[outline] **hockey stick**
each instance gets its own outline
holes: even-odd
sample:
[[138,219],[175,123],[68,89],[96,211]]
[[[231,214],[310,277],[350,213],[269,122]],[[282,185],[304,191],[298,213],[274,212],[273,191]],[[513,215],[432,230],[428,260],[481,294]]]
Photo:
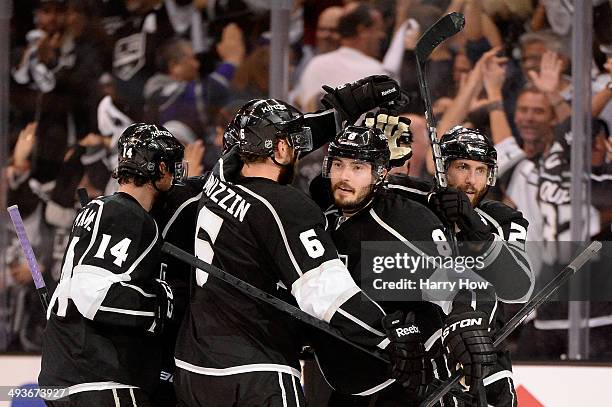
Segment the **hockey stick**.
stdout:
[[183,250],[167,242],[163,244],[162,251],[196,268],[203,270],[217,278],[231,285],[235,288],[252,297],[265,302],[284,313],[289,315],[311,327],[323,332],[360,351],[385,363],[389,363],[389,360],[382,355],[371,351],[347,339],[325,322],[310,315],[298,308],[289,304],[258,288],[216,267],[211,265]]
[[[602,243],[598,241],[594,241],[578,255],[539,292],[526,303],[495,335],[493,346],[497,348],[532,312],[552,295],[556,291],[574,274],[596,255],[602,247]],[[462,370],[457,370],[451,377],[421,403],[419,407],[432,407],[447,393],[457,384],[463,375]]]
[[[444,164],[437,135],[437,125],[433,111],[430,94],[425,75],[426,71],[426,63],[432,51],[439,45],[462,30],[465,24],[464,14],[453,12],[442,17],[421,36],[416,45],[415,51],[417,70],[417,75],[421,97],[423,101],[428,134],[430,139],[435,171],[435,189],[437,190],[448,187]],[[458,253],[457,243],[454,231],[453,225],[449,225],[449,242],[452,248],[454,255]]]
[[83,188],[77,188],[77,192],[82,209],[83,208],[89,203],[89,196],[88,196],[86,188],[81,187]]
[[13,205],[7,209],[13,224],[28,265],[40,299],[46,313],[49,303],[49,294],[36,260],[33,250],[27,235],[24,224],[17,205]]
[[446,188],[448,185],[446,177],[442,155],[437,137],[436,122],[433,111],[429,89],[425,77],[426,68],[425,66],[428,58],[433,50],[444,41],[458,33],[463,29],[465,22],[463,14],[456,12],[448,14],[441,18],[423,34],[417,42],[415,51],[417,66],[417,74],[420,92],[424,104],[425,114],[429,137],[432,145],[432,151],[435,167],[436,188]]

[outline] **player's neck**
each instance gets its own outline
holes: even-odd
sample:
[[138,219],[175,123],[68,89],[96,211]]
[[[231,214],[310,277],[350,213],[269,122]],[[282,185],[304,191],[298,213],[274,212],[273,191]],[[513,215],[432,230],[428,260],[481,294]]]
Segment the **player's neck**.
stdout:
[[273,181],[278,182],[281,169],[278,165],[271,165],[267,163],[252,163],[244,165],[241,171],[241,175],[244,177],[257,177],[269,179]]
[[122,192],[128,194],[138,201],[141,206],[148,212],[150,211],[153,205],[157,193],[151,184],[146,184],[142,186],[137,186],[133,184],[123,184],[119,186],[118,192]]

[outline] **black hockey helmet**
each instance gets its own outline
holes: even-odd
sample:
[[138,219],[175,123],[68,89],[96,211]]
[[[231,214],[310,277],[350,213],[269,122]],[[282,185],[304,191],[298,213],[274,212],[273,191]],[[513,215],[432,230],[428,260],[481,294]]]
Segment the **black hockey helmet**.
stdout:
[[495,185],[497,174],[497,152],[491,140],[483,133],[476,129],[471,129],[460,126],[455,126],[444,134],[440,141],[441,152],[445,162],[446,168],[453,160],[460,159],[464,159],[477,161],[485,163],[489,167],[489,171],[487,179],[487,185],[491,186]]
[[389,167],[390,155],[388,141],[381,129],[364,126],[346,126],[329,144],[328,149],[328,153],[323,162],[323,176],[329,178],[333,162],[333,158],[348,158],[359,161],[370,163],[375,177],[375,183],[382,181],[384,174],[384,170]]
[[275,99],[254,99],[242,106],[234,118],[228,125],[224,134],[224,150],[226,151],[235,144],[239,144],[241,152],[262,156],[273,156],[277,139],[286,139],[291,147],[297,151],[310,151],[312,147],[312,134],[310,128],[305,125],[303,114],[294,107],[282,101]]
[[124,175],[144,177],[154,182],[161,178],[159,166],[163,161],[173,176],[173,185],[182,185],[187,176],[187,164],[183,161],[184,147],[168,130],[161,126],[142,123],[136,123],[129,126],[121,135],[118,141],[119,159],[118,166],[113,175],[117,178]]

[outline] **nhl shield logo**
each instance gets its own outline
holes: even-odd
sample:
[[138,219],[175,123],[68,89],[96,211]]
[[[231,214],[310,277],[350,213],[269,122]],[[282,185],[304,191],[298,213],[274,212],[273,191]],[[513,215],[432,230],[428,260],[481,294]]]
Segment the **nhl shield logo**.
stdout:
[[114,50],[113,72],[120,80],[127,81],[133,77],[145,64],[145,56],[146,38],[145,34],[141,32],[122,38],[116,42]]

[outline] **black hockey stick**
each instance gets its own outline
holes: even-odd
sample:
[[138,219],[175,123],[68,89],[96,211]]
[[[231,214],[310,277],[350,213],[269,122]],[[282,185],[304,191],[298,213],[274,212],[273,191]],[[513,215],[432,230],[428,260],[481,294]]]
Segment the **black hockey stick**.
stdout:
[[[429,88],[425,77],[427,61],[431,53],[436,47],[462,30],[465,24],[464,14],[453,12],[442,17],[421,36],[416,45],[415,51],[417,66],[417,75],[421,97],[423,101],[428,134],[430,139],[435,170],[435,189],[437,190],[448,187],[445,168],[437,135],[436,122],[432,106]],[[449,238],[454,254],[458,254],[457,243],[453,225],[449,225]]]
[[436,187],[441,188],[445,188],[448,186],[444,167],[444,163],[437,137],[436,122],[433,111],[429,89],[425,78],[426,66],[427,61],[431,53],[437,46],[463,29],[465,22],[463,13],[454,12],[448,14],[441,18],[424,33],[417,42],[415,51],[417,66],[417,73],[421,97],[423,101],[425,110],[425,116],[428,129],[428,133],[432,146],[432,151],[435,167],[435,175]]
[[90,200],[86,189],[82,187],[77,189],[77,192],[82,209],[83,208],[88,204]]
[[325,322],[310,315],[298,308],[289,304],[258,288],[216,267],[211,265],[183,250],[167,242],[163,244],[162,251],[196,268],[203,270],[213,276],[229,284],[248,295],[264,302],[302,322],[309,326],[321,331],[368,355],[389,364],[389,360],[381,354],[373,352],[343,337],[340,333]]
[[[532,312],[552,295],[556,291],[574,274],[586,264],[591,258],[597,254],[602,247],[602,243],[598,241],[594,241],[578,255],[539,292],[533,297],[496,333],[493,345],[497,348]],[[429,395],[418,407],[432,407],[447,393],[457,384],[463,375],[462,370],[458,370],[436,390]]]
[[47,311],[49,303],[49,294],[43,278],[38,266],[31,244],[26,233],[24,224],[17,205],[13,205],[7,209],[13,224],[25,257],[27,262],[40,299],[45,312]]

